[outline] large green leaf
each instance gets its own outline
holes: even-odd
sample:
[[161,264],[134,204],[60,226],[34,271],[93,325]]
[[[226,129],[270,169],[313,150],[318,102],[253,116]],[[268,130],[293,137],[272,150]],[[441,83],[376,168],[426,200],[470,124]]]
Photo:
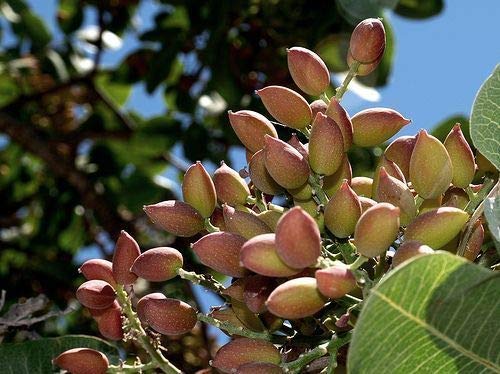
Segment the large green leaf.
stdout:
[[114,81],[110,75],[111,74],[103,73],[96,78],[96,84],[99,89],[114,102],[115,105],[119,107],[123,106],[127,101],[131,93],[132,89],[131,84]]
[[444,7],[443,0],[421,0],[417,1],[413,0],[400,0],[394,11],[398,14],[409,18],[418,19],[422,19],[434,16],[440,13]]
[[344,13],[346,17],[351,23],[355,24],[364,19],[372,17],[376,17],[381,16],[383,11],[385,8],[392,9],[397,5],[399,0],[339,0],[337,3],[339,7]]
[[498,274],[446,252],[438,252],[435,254],[418,257],[392,272],[376,287],[372,289],[357,323],[349,351],[348,368],[350,373],[389,373],[393,374],[428,373],[500,373],[500,318],[500,278]]
[[112,363],[117,363],[118,357],[118,352],[116,348],[102,339],[89,336],[79,335],[69,335],[56,338],[47,338],[20,343],[0,345],[1,368],[1,372],[5,374],[44,374],[53,372],[52,359],[64,351],[74,348],[90,348],[98,350],[105,354]]
[[500,254],[500,195],[493,197],[489,198],[484,201],[484,214],[486,218],[491,235],[492,234],[495,245],[499,254]]
[[474,144],[479,151],[498,169],[500,169],[500,126],[499,122],[500,118],[500,63],[494,71],[482,85],[475,99],[472,110],[470,124],[471,137]]

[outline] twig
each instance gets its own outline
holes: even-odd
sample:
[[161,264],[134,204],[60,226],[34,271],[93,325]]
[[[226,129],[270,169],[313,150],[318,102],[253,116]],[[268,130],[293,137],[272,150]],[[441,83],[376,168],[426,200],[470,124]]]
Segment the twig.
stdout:
[[178,271],[178,275],[183,279],[188,280],[194,284],[202,286],[215,292],[220,295],[221,295],[225,288],[222,284],[209,275],[202,274],[198,274],[194,272],[190,272],[180,268]]

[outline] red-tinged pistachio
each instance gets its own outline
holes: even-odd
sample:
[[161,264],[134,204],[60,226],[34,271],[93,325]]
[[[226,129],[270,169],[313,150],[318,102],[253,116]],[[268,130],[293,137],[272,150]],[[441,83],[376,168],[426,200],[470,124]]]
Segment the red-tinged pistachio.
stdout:
[[309,143],[309,163],[313,171],[318,174],[325,175],[331,175],[335,173],[341,165],[344,155],[344,144],[342,132],[337,124],[331,119],[322,113],[318,113],[313,122]]
[[266,136],[265,157],[265,166],[271,176],[278,184],[287,189],[301,187],[308,179],[310,170],[307,160],[294,148],[290,145],[278,139]]
[[420,215],[429,211],[434,210],[438,208],[442,205],[442,197],[441,195],[435,198],[423,200],[419,207],[418,214]]
[[351,183],[350,182],[351,187],[358,196],[362,196],[366,197],[371,198],[372,194],[373,179],[368,177],[361,176],[352,178]]
[[369,18],[362,21],[356,26],[351,35],[349,49],[353,58],[358,62],[366,64],[375,61],[384,52],[385,46],[385,30],[381,20],[374,18]]
[[295,83],[302,91],[310,95],[318,96],[324,92],[328,87],[330,83],[330,75],[328,69],[322,59],[314,52],[308,49],[300,47],[293,47],[287,50],[288,69]]
[[96,319],[99,331],[106,339],[113,340],[117,341],[123,339],[122,318],[121,309],[112,307],[107,309]]
[[397,165],[401,170],[405,178],[409,180],[409,173],[410,161],[411,157],[416,141],[416,136],[401,136],[396,139],[385,149],[384,154],[387,159],[397,164]]
[[312,188],[309,183],[306,182],[304,185],[294,189],[289,189],[288,192],[292,195],[294,199],[303,200],[307,200],[311,199],[313,195],[313,191]]
[[315,274],[318,289],[324,296],[335,299],[340,298],[353,291],[357,286],[356,280],[351,270],[345,265],[338,264],[324,269],[317,270]]
[[438,139],[433,136],[428,134],[425,130],[421,130],[418,134],[415,146],[410,161],[410,178],[413,187],[420,197],[426,199],[435,198],[442,194],[448,189],[453,177],[453,170],[451,160],[445,147]]
[[323,177],[323,189],[329,198],[335,194],[342,184],[345,178],[351,184],[352,176],[352,170],[347,155],[344,155],[342,163],[338,170],[334,174]]
[[416,215],[417,211],[413,194],[406,184],[388,174],[383,166],[379,172],[379,181],[377,190],[375,194],[377,202],[388,202],[400,208],[400,224],[403,226],[407,226],[413,219]]
[[324,100],[320,99],[313,101],[310,105],[310,106],[312,113],[312,118],[315,118],[318,112],[325,114],[325,113],[327,109],[327,105]]
[[308,200],[302,200],[294,199],[294,206],[302,208],[303,210],[313,218],[316,223],[318,227],[320,232],[324,232],[324,215],[319,208],[316,201],[312,198]]
[[136,259],[131,268],[131,271],[138,276],[148,281],[153,282],[167,281],[175,277],[178,271],[183,265],[183,256],[178,250],[168,247],[160,247],[156,248],[153,248],[144,252]]
[[240,365],[236,371],[236,374],[282,374],[283,370],[277,365],[271,364],[269,363],[255,362]]
[[452,163],[453,175],[452,184],[457,187],[464,188],[468,187],[474,177],[476,167],[473,153],[463,134],[459,124],[456,124],[452,129],[445,140],[444,145],[448,153]]
[[372,147],[382,144],[394,135],[403,127],[411,122],[411,120],[404,118],[401,114],[394,110],[387,108],[370,108],[357,113],[351,119],[353,127],[353,143],[362,147]]
[[468,203],[469,203],[469,199],[467,193],[461,188],[454,187],[447,190],[442,199],[442,206],[454,207],[464,210]]
[[252,312],[245,303],[237,300],[231,300],[231,305],[233,310],[240,321],[249,329],[253,331],[264,331],[265,327],[258,315]]
[[299,207],[294,207],[284,214],[278,223],[276,230],[276,235],[275,239],[278,256],[289,266],[293,268],[300,269],[314,264],[321,252],[321,241],[320,232],[316,223],[312,217]]
[[214,232],[203,237],[193,244],[192,248],[202,263],[223,274],[234,277],[242,277],[246,274],[246,270],[240,266],[240,250],[246,240],[239,235],[227,232]]
[[326,206],[324,215],[326,227],[338,238],[345,238],[351,235],[354,231],[357,222],[361,215],[362,208],[358,197],[352,188],[348,184],[347,180],[344,181],[341,187],[329,201]]
[[184,237],[190,237],[195,235],[204,229],[204,224],[203,217],[192,207],[188,204],[180,201],[173,200],[169,200],[155,204],[144,206],[144,210],[152,222],[163,229],[177,236]]
[[205,218],[210,217],[216,207],[217,201],[215,186],[210,176],[202,164],[199,161],[189,167],[184,176],[184,179],[182,185],[182,189],[184,201],[186,202],[194,208]]
[[267,169],[265,163],[266,156],[265,155],[265,151],[262,149],[254,154],[251,159],[249,163],[249,171],[250,177],[255,187],[261,191],[267,194],[271,195],[275,195],[283,192],[283,188],[272,178]]
[[458,246],[459,246],[460,238],[461,234],[459,233],[451,240],[443,246],[438,249],[440,250],[449,252],[453,254],[457,254]]
[[97,309],[105,309],[111,306],[115,299],[115,291],[112,286],[108,283],[102,280],[91,280],[84,283],[77,289],[76,294],[77,298],[81,304],[88,308]]
[[253,213],[248,213],[236,210],[231,206],[224,204],[223,207],[223,211],[226,229],[228,231],[239,235],[247,239],[253,238],[258,235],[271,232],[270,228]]
[[250,152],[254,153],[260,150],[264,147],[264,136],[267,134],[273,137],[278,137],[276,130],[270,121],[265,117],[259,113],[248,110],[240,110],[242,111],[235,112],[229,111],[228,114],[231,126],[241,142]]
[[137,278],[135,274],[130,271],[130,269],[135,260],[141,253],[139,246],[133,237],[125,231],[122,230],[115,246],[113,257],[112,266],[113,276],[118,284],[129,285],[134,283]]
[[277,254],[275,240],[275,234],[264,234],[255,237],[247,241],[243,246],[241,250],[241,261],[246,268],[258,274],[271,277],[286,277],[297,273],[301,270],[293,268],[285,264]]
[[377,200],[376,194],[378,189],[380,170],[383,167],[388,174],[393,177],[401,181],[406,184],[406,180],[400,168],[393,162],[389,160],[383,155],[380,159],[374,172],[372,186],[371,198]]
[[[365,76],[369,74],[375,70],[377,68],[383,57],[383,53],[381,53],[378,58],[374,61],[370,63],[366,64],[360,64],[358,67],[357,72],[357,76]],[[350,50],[348,50],[347,57],[347,62],[349,67],[351,67],[355,61]]]
[[246,304],[250,311],[257,314],[265,312],[267,309],[265,303],[269,295],[276,285],[276,281],[272,278],[267,277],[260,275],[254,275],[247,278],[247,282],[245,282],[244,293],[244,303]]
[[94,320],[99,321],[100,317],[106,313],[111,309],[115,309],[119,311],[121,311],[121,307],[118,301],[115,299],[110,307],[109,307],[105,309],[97,309],[87,308]]
[[101,259],[92,259],[85,261],[82,265],[78,270],[88,280],[94,280],[96,279],[105,281],[115,288],[116,282],[113,276],[112,263],[109,261]]
[[439,249],[453,239],[460,232],[470,216],[466,212],[460,209],[449,207],[444,207],[429,211],[416,217],[407,228],[405,232],[405,240],[415,240],[427,245],[434,249]]
[[222,202],[233,206],[236,205],[245,205],[247,198],[250,194],[249,188],[244,179],[236,171],[229,167],[223,162],[222,162],[220,167],[215,172],[213,178],[216,190],[218,200]]
[[308,148],[308,144],[305,144],[301,143],[298,137],[294,132],[291,137],[288,141],[288,145],[289,144],[294,148],[307,160],[308,160],[309,154]]
[[210,218],[210,222],[216,227],[217,227],[222,231],[226,231],[226,229],[224,219],[223,212],[221,208],[216,208]]
[[221,292],[223,293],[221,294],[229,296],[233,299],[243,302],[244,300],[243,294],[245,282],[246,282],[246,278],[240,278],[236,279],[233,279],[233,282]]
[[235,313],[231,307],[224,309],[218,309],[214,310],[209,314],[211,317],[216,319],[220,321],[228,322],[237,327],[244,328],[242,329],[247,328],[239,319]]
[[354,244],[360,254],[366,257],[375,257],[386,251],[396,238],[400,226],[399,215],[399,208],[389,203],[379,203],[364,212],[361,216],[356,226],[354,236]]
[[392,262],[392,266],[394,267],[398,266],[411,258],[421,255],[429,254],[434,253],[434,250],[428,246],[417,241],[411,240],[409,241],[405,241],[397,250],[393,257]]
[[325,113],[329,118],[333,119],[340,129],[342,133],[342,135],[344,146],[344,151],[348,151],[352,145],[353,141],[353,126],[349,115],[345,109],[341,105],[339,101],[333,96],[330,102]]
[[145,296],[140,299],[137,304],[137,311],[139,319],[145,324],[149,326],[156,331],[165,335],[178,335],[186,333],[193,329],[197,321],[196,311],[188,304],[180,300],[169,298],[160,293],[153,293]]
[[254,362],[268,363],[278,365],[281,361],[281,356],[277,348],[272,343],[262,340],[243,338],[238,338],[221,347],[217,352],[212,363],[212,366],[224,373],[233,373],[242,365]]
[[269,211],[265,211],[258,214],[258,218],[268,225],[269,228],[270,226],[271,231],[274,232],[277,226],[277,224],[282,215],[282,213],[272,210],[267,210]]
[[269,312],[264,312],[259,316],[262,320],[265,326],[269,332],[273,332],[279,330],[283,325],[283,319],[276,316]]
[[484,227],[479,219],[474,225],[471,234],[465,247],[464,257],[470,261],[474,261],[477,257],[481,251],[481,247],[483,243],[484,239]]
[[254,153],[250,152],[247,148],[245,151],[245,155],[247,164],[250,163],[251,158],[253,157]]
[[278,121],[289,127],[297,129],[302,129],[311,123],[312,117],[312,112],[306,100],[298,93],[288,88],[280,86],[269,86],[255,92],[261,99],[268,112]]
[[74,374],[102,374],[106,373],[109,365],[109,362],[106,356],[102,353],[96,350],[88,348],[75,348],[63,352],[51,362],[62,369]]
[[359,196],[358,198],[360,202],[362,209],[362,213],[363,213],[370,208],[376,205],[377,203],[376,201],[364,196]]
[[323,308],[326,302],[326,298],[318,291],[316,279],[312,277],[303,277],[290,280],[282,284],[273,290],[266,303],[268,310],[275,315],[287,319],[297,319],[307,317],[313,315]]

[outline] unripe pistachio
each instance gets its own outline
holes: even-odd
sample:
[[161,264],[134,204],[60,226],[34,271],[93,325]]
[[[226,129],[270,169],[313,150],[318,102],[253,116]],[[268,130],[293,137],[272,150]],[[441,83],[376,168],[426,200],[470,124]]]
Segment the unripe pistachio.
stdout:
[[289,144],[294,148],[307,160],[308,160],[309,156],[308,144],[305,144],[301,143],[299,139],[295,133],[293,133],[291,137],[288,141],[288,145]]
[[192,248],[202,263],[223,274],[234,277],[241,277],[246,274],[246,270],[240,266],[240,250],[246,240],[239,235],[227,232],[214,232],[203,237],[193,244]]
[[424,199],[420,205],[420,206],[418,210],[418,214],[420,215],[427,212],[431,210],[434,210],[440,207],[442,203],[442,195],[438,196],[438,197],[430,199]]
[[115,288],[116,282],[113,276],[112,266],[112,262],[102,259],[91,259],[84,262],[78,270],[87,280],[92,280],[96,279],[105,281]]
[[413,219],[417,213],[414,197],[412,193],[406,184],[388,174],[383,166],[379,172],[379,181],[377,190],[375,195],[378,202],[388,202],[400,208],[400,224],[403,226],[407,226]]
[[260,150],[264,147],[264,137],[266,134],[273,137],[278,137],[276,130],[270,121],[265,117],[259,113],[248,110],[240,110],[242,111],[235,112],[229,111],[228,114],[231,126],[241,142],[250,152],[254,153]]
[[364,196],[358,196],[362,209],[362,213],[363,213],[370,208],[376,205],[377,203],[376,201]]
[[253,238],[258,235],[271,232],[270,228],[253,213],[248,213],[236,210],[231,206],[224,204],[223,209],[224,218],[227,231],[237,234],[247,239]]
[[335,299],[340,298],[353,291],[357,286],[356,280],[351,270],[346,265],[340,264],[323,269],[317,270],[315,274],[318,289],[324,296]]
[[484,239],[484,229],[482,224],[480,220],[475,222],[473,227],[472,232],[467,243],[466,243],[464,255],[465,258],[471,261],[475,260],[481,251],[481,247],[483,243]]
[[428,246],[421,243],[417,241],[412,240],[408,241],[405,241],[397,250],[393,257],[392,262],[392,266],[394,267],[398,266],[411,258],[421,255],[429,254],[434,253],[434,250]]
[[464,211],[456,208],[444,207],[429,211],[416,217],[408,226],[405,232],[405,240],[415,240],[427,245],[434,249],[439,249],[453,239],[460,232],[470,216]]
[[469,203],[469,199],[467,193],[461,188],[454,187],[448,189],[444,195],[442,199],[442,206],[454,207],[464,210],[468,203]]
[[482,154],[478,151],[476,151],[476,159],[478,170],[480,173],[480,175],[484,175],[486,173],[490,173],[496,176],[498,176],[498,172],[499,172],[495,166]]
[[261,98],[263,103],[267,110],[276,120],[289,127],[297,129],[303,129],[312,122],[312,112],[306,100],[298,93],[288,88],[280,86],[269,86],[255,92]]
[[275,239],[278,256],[289,266],[293,268],[300,269],[314,264],[321,252],[321,241],[320,232],[316,223],[309,214],[299,207],[294,207],[284,214],[278,223],[276,230],[276,235]]
[[121,313],[121,307],[118,301],[115,299],[110,307],[103,309],[97,309],[87,308],[92,317],[98,322],[101,316],[108,312],[110,309],[114,309],[120,311]]
[[380,169],[383,167],[388,174],[406,184],[406,180],[400,168],[393,162],[389,160],[383,155],[379,160],[379,161],[373,175],[372,190],[371,198],[378,200],[376,195],[378,188],[380,173]]
[[285,264],[277,254],[275,240],[275,234],[270,233],[257,236],[247,241],[243,246],[241,250],[241,261],[246,268],[258,274],[271,277],[286,277],[297,273],[301,270],[293,268]]
[[238,205],[245,205],[247,198],[250,194],[250,191],[244,179],[236,171],[229,167],[223,162],[221,162],[221,166],[214,172],[214,177],[213,177],[218,200],[222,202],[233,206]]
[[302,91],[310,95],[318,96],[324,92],[328,87],[330,83],[330,75],[327,67],[321,58],[314,52],[308,49],[300,47],[293,47],[287,50],[288,69],[295,83]]
[[188,204],[180,201],[172,200],[168,200],[156,204],[144,206],[144,210],[153,223],[176,236],[185,237],[190,237],[195,235],[204,229],[204,224],[203,217],[193,208]]
[[255,187],[261,191],[267,194],[271,195],[275,195],[281,193],[283,189],[271,176],[268,171],[265,165],[265,157],[266,159],[264,148],[254,154],[251,159],[249,163],[249,171],[250,177]]
[[388,203],[379,203],[364,212],[361,216],[356,226],[354,236],[354,244],[360,254],[366,257],[375,257],[381,254],[388,249],[392,242],[396,239],[400,224],[399,217],[399,209],[393,205]]
[[255,362],[240,365],[236,371],[236,374],[282,374],[283,370],[277,365],[271,364],[269,363]]
[[298,188],[293,189],[289,189],[288,192],[292,195],[294,199],[303,200],[307,200],[311,199],[313,195],[313,191],[312,188],[309,183],[306,182],[304,185]]
[[247,282],[245,282],[244,291],[244,301],[250,311],[257,314],[265,312],[267,309],[265,303],[271,291],[275,288],[276,284],[275,280],[261,275],[254,275],[247,278]]
[[271,176],[278,184],[287,189],[301,187],[308,179],[310,170],[307,160],[294,148],[288,144],[278,139],[266,136],[265,157],[265,166]]
[[360,176],[352,178],[351,183],[350,182],[351,187],[358,196],[362,196],[366,197],[371,198],[372,194],[373,179],[368,177]]
[[366,64],[375,61],[384,52],[385,46],[385,30],[381,20],[374,18],[369,18],[362,21],[356,26],[351,35],[349,49],[353,58],[358,62]]
[[445,140],[444,145],[449,155],[452,164],[453,174],[452,184],[457,187],[464,188],[468,187],[474,177],[476,165],[473,153],[463,134],[459,124],[456,124],[452,129]]
[[112,266],[113,276],[118,284],[126,285],[133,284],[138,277],[130,271],[130,269],[135,260],[141,253],[139,246],[133,237],[125,231],[122,230],[115,246],[113,257]]
[[178,250],[168,247],[159,247],[150,249],[141,254],[135,261],[131,267],[131,271],[138,276],[151,282],[158,282],[170,280],[176,276],[178,271],[183,265],[183,256]]
[[401,136],[396,139],[385,149],[384,154],[387,159],[397,164],[397,165],[401,170],[404,176],[408,181],[409,177],[409,170],[411,157],[416,141],[416,136]]
[[418,134],[415,146],[410,161],[410,177],[413,187],[420,197],[426,199],[435,198],[442,194],[448,189],[453,177],[453,172],[451,160],[445,147],[438,139],[433,136],[428,134],[425,130],[421,130]]
[[327,105],[324,100],[320,99],[313,101],[310,105],[310,106],[312,113],[312,118],[315,118],[318,112],[325,114],[327,107]]
[[226,229],[224,219],[223,212],[221,208],[216,208],[213,213],[210,219],[211,224],[220,229],[220,231],[226,231]]
[[[357,72],[357,76],[365,76],[369,74],[375,70],[378,66],[383,58],[383,53],[381,53],[376,60],[370,63],[366,64],[360,64],[358,67]],[[349,67],[351,67],[355,61],[350,50],[348,50],[347,57],[347,63]]]
[[184,201],[186,202],[198,211],[202,217],[206,218],[211,216],[217,204],[217,198],[214,184],[210,176],[201,163],[199,161],[189,167],[184,176],[184,179],[182,185],[182,189]]
[[265,223],[266,223],[268,227],[270,227],[271,231],[274,232],[277,226],[277,224],[282,215],[282,213],[273,210],[269,210],[260,213],[256,216]]
[[99,331],[106,339],[118,341],[123,339],[122,318],[121,309],[112,307],[107,309],[96,319]]
[[63,352],[51,362],[62,369],[74,374],[106,374],[109,364],[107,357],[102,353],[96,350],[88,348],[75,348]]
[[264,363],[269,363],[277,365],[281,362],[281,356],[277,348],[272,343],[262,340],[243,338],[239,338],[231,341],[219,349],[216,354],[212,363],[212,366],[224,373],[233,373],[242,365],[255,362]]
[[316,279],[311,277],[303,277],[290,280],[282,284],[273,290],[266,303],[268,310],[277,316],[287,319],[297,319],[307,317],[313,315],[323,308],[326,302],[326,298],[318,291]]
[[339,101],[334,97],[332,97],[330,102],[325,113],[329,118],[333,119],[340,129],[342,133],[342,137],[344,145],[344,151],[348,151],[352,145],[353,141],[353,126],[349,115],[345,109],[341,105]]
[[318,174],[327,175],[331,175],[335,173],[340,166],[344,156],[344,143],[342,133],[338,125],[331,119],[322,113],[318,113],[313,122],[309,143],[309,163],[313,171]]
[[353,143],[362,147],[372,147],[382,144],[394,135],[403,127],[409,124],[411,120],[404,118],[401,114],[394,110],[387,108],[370,108],[357,113],[351,119],[353,127]]
[[344,155],[342,162],[338,170],[334,174],[327,176],[323,177],[323,190],[329,198],[335,194],[342,184],[345,178],[351,184],[352,176],[352,170],[347,155]]
[[108,283],[104,281],[100,280],[91,280],[84,283],[77,289],[76,294],[77,298],[81,304],[88,308],[97,309],[105,309],[111,306],[115,299],[115,291],[112,286]]
[[137,304],[137,313],[139,318],[144,324],[148,325],[155,331],[165,335],[178,335],[186,333],[193,329],[197,321],[196,311],[188,304],[180,300],[168,298],[161,293],[151,293],[141,298]]
[[357,222],[361,215],[361,204],[355,192],[348,184],[347,180],[344,181],[341,187],[329,201],[326,206],[324,215],[326,227],[338,238],[345,238],[351,235],[354,231]]

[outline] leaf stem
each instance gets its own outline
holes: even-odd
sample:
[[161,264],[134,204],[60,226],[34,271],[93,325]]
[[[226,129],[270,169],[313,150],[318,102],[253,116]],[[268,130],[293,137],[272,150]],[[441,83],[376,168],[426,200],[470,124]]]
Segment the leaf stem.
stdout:
[[357,74],[358,69],[360,65],[360,63],[356,61],[351,65],[351,66],[347,75],[341,85],[337,88],[335,96],[335,98],[339,101],[341,100],[343,96],[346,91],[348,86],[351,81]]

